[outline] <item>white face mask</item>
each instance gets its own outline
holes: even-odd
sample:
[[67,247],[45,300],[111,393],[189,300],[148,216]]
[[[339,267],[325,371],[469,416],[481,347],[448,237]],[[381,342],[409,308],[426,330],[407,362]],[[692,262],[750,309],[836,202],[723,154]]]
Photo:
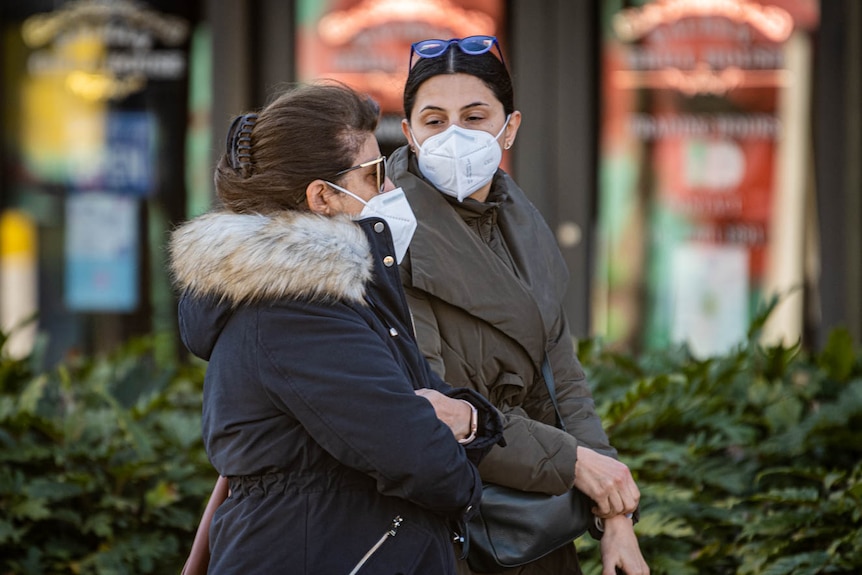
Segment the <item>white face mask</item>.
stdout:
[[360,219],[372,216],[376,216],[385,220],[390,229],[396,253],[396,261],[400,264],[409,246],[417,226],[417,221],[402,189],[397,188],[387,192],[381,193],[366,201],[344,188],[330,182],[326,182],[332,187],[352,197],[362,203],[364,207],[356,219]]
[[[496,136],[482,130],[469,130],[453,124],[443,132],[430,137],[418,146],[418,164],[423,176],[442,192],[456,198],[461,202],[490,181],[498,168],[502,158],[502,150],[497,140],[508,124],[511,115],[507,115],[505,123]],[[411,130],[411,135],[416,139]]]

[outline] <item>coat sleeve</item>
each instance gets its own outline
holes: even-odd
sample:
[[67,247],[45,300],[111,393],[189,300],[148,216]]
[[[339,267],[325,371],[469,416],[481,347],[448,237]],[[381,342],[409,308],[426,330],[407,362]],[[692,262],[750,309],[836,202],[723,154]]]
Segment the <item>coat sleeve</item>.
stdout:
[[[561,414],[568,433],[577,440],[579,445],[593,449],[598,452],[616,458],[618,453],[611,446],[595,408],[594,400],[583,369],[577,357],[565,314],[561,309],[553,334],[548,343],[548,357],[554,377],[555,390]],[[554,421],[553,406],[543,379],[539,377],[524,404],[528,411],[541,413],[544,421]]]
[[477,505],[481,495],[481,481],[476,467],[468,460],[464,448],[457,443],[448,427],[438,420],[431,404],[416,394],[389,348],[356,311],[343,304],[328,305],[320,304],[297,309],[265,309],[260,311],[259,332],[261,381],[266,382],[266,392],[277,406],[296,417],[313,440],[342,464],[372,476],[382,494],[407,499],[421,506],[457,519]]
[[478,419],[476,436],[474,440],[464,446],[468,457],[475,465],[479,464],[495,445],[505,447],[506,443],[503,434],[504,425],[502,414],[486,399],[473,389],[461,387],[455,388],[444,382],[435,376],[431,379],[437,380],[442,386],[432,383],[432,387],[450,397],[468,402],[476,407]]
[[570,489],[574,482],[578,446],[588,447],[606,455],[616,457],[616,451],[610,446],[595,408],[593,399],[583,371],[577,358],[564,315],[560,314],[553,336],[548,343],[548,354],[555,381],[556,396],[566,428],[566,433],[556,427],[556,413],[539,370],[534,381],[528,384],[522,380],[526,375],[505,373],[501,376],[515,380],[512,385],[528,385],[528,393],[520,405],[504,409],[506,449],[493,449],[480,465],[480,470],[485,480],[525,490],[558,494]]
[[[549,360],[555,376],[556,393],[568,434],[554,427],[555,417],[552,404],[542,380],[526,383],[522,374],[501,374],[503,378],[511,379],[511,388],[528,387],[529,392],[521,406],[497,406],[502,412],[507,448],[496,447],[481,461],[480,470],[485,480],[521,489],[559,494],[573,485],[578,444],[589,447],[607,455],[616,456],[616,451],[611,447],[601,425],[585,375],[577,358],[565,316],[561,311],[548,346]],[[440,336],[436,318],[426,296],[421,292],[407,288],[408,299],[415,324],[416,335],[424,354],[439,375],[445,378]]]
[[[564,492],[573,485],[577,440],[552,426],[529,416],[522,406],[494,405],[500,411],[503,421],[505,444],[492,448],[482,461],[480,467],[483,479],[503,485],[524,490],[559,494]],[[423,353],[437,375],[445,379],[445,367],[442,356],[442,344],[436,317],[426,295],[420,291],[404,286],[414,321],[416,336]],[[525,388],[522,375],[507,373],[500,376],[509,380],[511,388]],[[478,392],[486,395],[488,391],[472,381]],[[546,421],[553,422],[553,418],[549,415]],[[546,392],[543,399],[549,400]]]

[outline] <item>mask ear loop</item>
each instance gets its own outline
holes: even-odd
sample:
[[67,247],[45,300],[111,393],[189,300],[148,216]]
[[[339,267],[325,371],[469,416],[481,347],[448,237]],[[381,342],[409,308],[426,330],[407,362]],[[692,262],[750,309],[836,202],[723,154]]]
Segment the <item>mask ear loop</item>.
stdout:
[[410,148],[414,155],[418,155],[418,151],[421,150],[421,146],[412,130],[412,126],[408,123],[408,130],[412,139],[413,144]]
[[[509,123],[512,114],[508,114],[504,123],[501,129],[498,133],[494,140],[497,140],[503,134]],[[503,147],[506,151],[511,147],[511,143],[503,143]]]
[[368,206],[368,202],[364,200],[348,190],[331,182],[324,180],[327,184],[341,192],[346,194],[350,196],[358,201],[364,205]]
[[508,114],[503,125],[498,133],[495,137],[495,139],[499,139],[499,138],[503,133],[507,127],[509,123],[512,114]]

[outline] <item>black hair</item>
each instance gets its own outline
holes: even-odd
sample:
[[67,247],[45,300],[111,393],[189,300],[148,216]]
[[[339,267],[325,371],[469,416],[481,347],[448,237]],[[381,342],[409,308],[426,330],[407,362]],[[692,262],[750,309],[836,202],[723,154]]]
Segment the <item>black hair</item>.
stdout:
[[417,92],[423,83],[434,76],[459,73],[471,75],[481,80],[502,104],[506,115],[514,112],[514,96],[511,78],[503,62],[490,52],[477,55],[466,54],[453,44],[443,55],[430,58],[420,58],[409,72],[405,85],[403,98],[404,112],[409,123]]

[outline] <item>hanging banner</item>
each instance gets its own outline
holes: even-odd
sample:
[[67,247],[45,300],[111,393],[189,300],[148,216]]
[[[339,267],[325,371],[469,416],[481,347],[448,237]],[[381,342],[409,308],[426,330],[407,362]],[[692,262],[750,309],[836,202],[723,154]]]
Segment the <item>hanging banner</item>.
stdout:
[[100,188],[110,190],[114,193],[119,193],[142,197],[149,195],[154,188],[156,163],[153,150],[155,142],[155,123],[151,117],[151,113],[142,111],[110,111],[107,116],[106,145],[103,152],[103,168],[97,182]]
[[[791,259],[802,260],[801,245],[776,245],[774,234],[778,204],[803,202],[802,196],[786,197],[778,181],[804,185],[804,163],[787,163],[798,135],[808,129],[806,109],[786,105],[786,93],[808,92],[808,62],[791,48],[807,41],[806,29],[817,22],[816,0],[654,0],[636,8],[616,9],[605,15],[608,33],[603,49],[605,111],[602,119],[600,213],[601,246],[598,286],[597,331],[612,341],[655,348],[685,341],[698,356],[721,353],[744,340],[752,313],[775,286],[774,251],[779,249],[792,251]],[[783,225],[801,228],[798,222],[784,221]]]
[[411,43],[430,38],[448,39],[476,35],[498,35],[505,53],[506,41],[501,35],[503,30],[504,2],[499,0],[300,0],[297,4],[297,68],[299,80],[305,82],[322,78],[336,79],[372,96],[380,104],[383,115],[377,136],[383,148],[394,147],[404,142],[400,126],[403,115],[402,96],[407,73]]
[[137,307],[139,298],[138,223],[139,201],[135,198],[114,193],[96,192],[84,192],[70,195],[66,200],[65,255],[65,301],[69,310],[91,312],[131,312]]

